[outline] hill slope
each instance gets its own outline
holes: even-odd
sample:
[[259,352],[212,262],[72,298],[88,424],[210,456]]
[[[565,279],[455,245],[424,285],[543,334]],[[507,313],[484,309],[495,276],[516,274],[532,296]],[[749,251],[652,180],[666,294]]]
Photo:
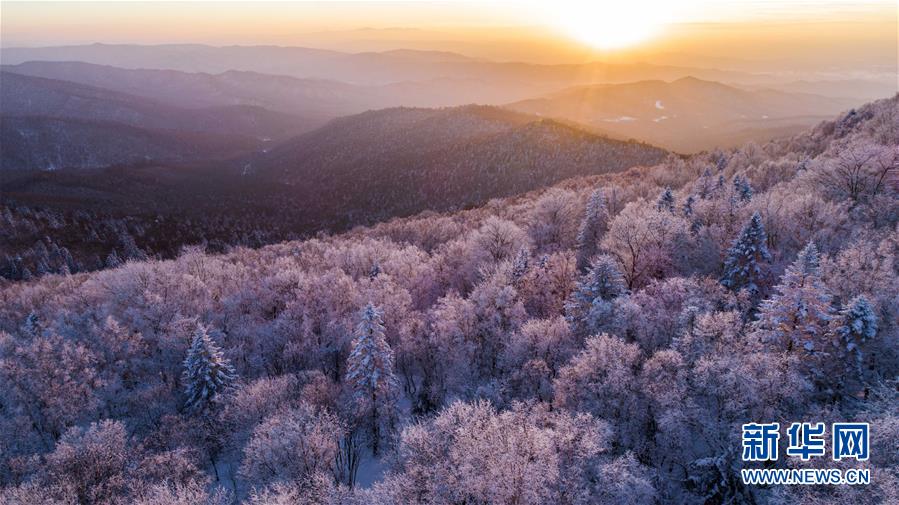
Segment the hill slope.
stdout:
[[71,82],[0,72],[0,107],[5,123],[0,141],[5,145],[2,169],[41,169],[65,167],[95,167],[139,160],[174,161],[186,159],[213,159],[234,156],[258,148],[270,139],[287,138],[309,127],[300,117],[270,111],[257,106],[240,105],[191,109],[170,106],[144,98]]
[[355,223],[363,216],[370,221],[397,215],[405,215],[428,209],[442,210],[482,203],[488,199],[520,193],[570,177],[617,171],[636,165],[658,163],[668,154],[663,150],[640,143],[615,141],[563,124],[486,106],[465,106],[457,108],[437,109],[400,108],[369,112],[336,120],[321,129],[305,134],[266,153],[242,160],[239,169],[258,179],[290,186],[290,191],[299,202]]
[[4,170],[52,170],[64,168],[84,169],[148,163],[178,163],[221,158],[255,149],[260,144],[255,140],[245,136],[207,134],[166,130],[151,130],[110,122],[31,116],[5,116],[0,124],[0,167]]

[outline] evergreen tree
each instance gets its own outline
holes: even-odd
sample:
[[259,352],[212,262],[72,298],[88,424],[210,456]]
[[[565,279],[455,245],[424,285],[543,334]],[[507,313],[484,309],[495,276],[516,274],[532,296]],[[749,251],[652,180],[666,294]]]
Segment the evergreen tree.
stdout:
[[529,268],[529,251],[525,248],[521,248],[514,259],[512,267],[512,275],[515,280],[521,279],[527,272]]
[[834,332],[837,337],[835,344],[839,349],[838,353],[839,357],[852,362],[851,368],[860,374],[862,359],[862,346],[868,341],[874,338],[878,329],[878,319],[871,304],[865,296],[860,295],[849,302],[840,312],[838,316],[834,321],[836,327]]
[[733,181],[734,189],[734,193],[742,203],[750,201],[753,195],[753,190],[749,181],[738,174]]
[[185,405],[190,412],[203,412],[214,406],[219,400],[221,395],[231,387],[236,378],[234,369],[208,334],[206,327],[198,323],[186,358],[183,363],[185,368],[183,378],[187,399]]
[[712,193],[714,189],[714,185],[712,181],[713,175],[710,168],[706,168],[701,176],[699,180],[698,187],[699,194],[701,198],[706,198]]
[[617,262],[612,256],[602,255],[594,259],[588,272],[578,281],[575,289],[572,293],[565,305],[566,318],[574,333],[581,335],[593,334],[598,330],[598,326],[610,316],[612,308],[611,301],[626,292],[626,284]]
[[673,213],[675,212],[675,203],[674,196],[670,187],[666,187],[660,195],[657,202],[657,209],[660,211],[667,211]]
[[693,195],[689,195],[684,202],[682,208],[682,212],[684,216],[688,218],[692,216],[693,212],[693,207],[695,203],[695,198]]
[[396,412],[396,399],[398,391],[398,382],[394,374],[394,355],[386,340],[381,311],[370,302],[362,311],[361,318],[347,363],[346,383],[351,390],[357,419],[368,426],[373,453],[378,454],[381,439],[392,430]]
[[772,260],[766,245],[767,237],[760,216],[756,211],[743,228],[740,235],[733,243],[727,253],[724,265],[724,271],[720,281],[722,285],[734,291],[738,291],[745,288],[755,297],[759,292],[758,282],[761,274],[760,264]]
[[115,268],[123,264],[114,248],[107,257],[105,262],[106,268]]
[[831,296],[820,277],[819,270],[819,256],[816,246],[811,241],[799,254],[796,260],[787,269],[780,282],[775,288],[775,295],[762,303],[756,325],[763,333],[766,340],[781,349],[788,351],[801,351],[821,357],[829,352],[827,341],[828,328],[832,317]]
[[22,324],[21,329],[23,334],[32,337],[37,337],[41,331],[39,318],[35,312],[31,311],[25,319]]
[[718,158],[716,164],[716,168],[719,173],[724,171],[727,166],[729,161],[727,157],[723,153],[719,153]]
[[597,253],[599,242],[606,229],[608,218],[608,214],[602,190],[598,188],[592,194],[587,204],[585,216],[581,223],[577,237],[577,267],[580,272],[584,272],[589,268],[591,260]]

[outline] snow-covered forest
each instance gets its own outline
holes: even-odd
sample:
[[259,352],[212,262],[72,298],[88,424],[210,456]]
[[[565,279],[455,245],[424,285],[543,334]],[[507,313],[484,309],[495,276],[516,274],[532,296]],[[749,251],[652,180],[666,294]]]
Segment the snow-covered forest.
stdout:
[[[189,246],[174,260],[116,259],[99,272],[55,274],[0,285],[0,498],[3,504],[567,504],[823,504],[899,503],[899,96],[860,107],[793,138],[686,157],[671,156],[660,164],[582,178],[453,213],[424,213],[338,234],[216,254]],[[871,424],[871,460],[829,462],[835,467],[862,466],[872,470],[870,486],[746,486],[739,480],[741,423],[865,421]],[[779,458],[774,466],[814,465],[794,458]]]

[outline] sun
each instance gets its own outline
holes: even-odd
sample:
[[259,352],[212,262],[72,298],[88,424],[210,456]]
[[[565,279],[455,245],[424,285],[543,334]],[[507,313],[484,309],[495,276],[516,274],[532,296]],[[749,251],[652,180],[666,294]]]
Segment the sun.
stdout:
[[549,9],[548,14],[552,16],[555,26],[569,36],[583,43],[602,50],[620,49],[640,43],[650,38],[658,32],[663,22],[661,11],[664,10],[664,2],[655,2],[635,0],[595,1],[584,1],[562,0]]

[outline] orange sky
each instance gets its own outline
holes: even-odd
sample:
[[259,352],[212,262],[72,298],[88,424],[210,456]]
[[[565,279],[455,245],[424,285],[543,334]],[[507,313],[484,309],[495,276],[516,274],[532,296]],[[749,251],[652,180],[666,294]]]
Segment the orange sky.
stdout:
[[[858,1],[832,0],[627,0],[582,2],[559,0],[550,2],[211,2],[2,2],[0,43],[4,47],[79,44],[96,42],[119,43],[176,43],[304,45],[354,51],[391,49],[398,47],[449,50],[491,59],[560,62],[599,58],[626,58],[659,59],[662,53],[675,60],[681,52],[710,61],[715,59],[782,60],[785,67],[807,64],[821,67],[831,58],[836,66],[858,60],[860,65],[896,66],[897,32],[895,0]],[[624,26],[623,35],[644,28],[650,33],[642,41],[607,51],[588,40],[606,33],[592,31],[593,25],[606,31]],[[640,24],[652,21],[651,29]]]

